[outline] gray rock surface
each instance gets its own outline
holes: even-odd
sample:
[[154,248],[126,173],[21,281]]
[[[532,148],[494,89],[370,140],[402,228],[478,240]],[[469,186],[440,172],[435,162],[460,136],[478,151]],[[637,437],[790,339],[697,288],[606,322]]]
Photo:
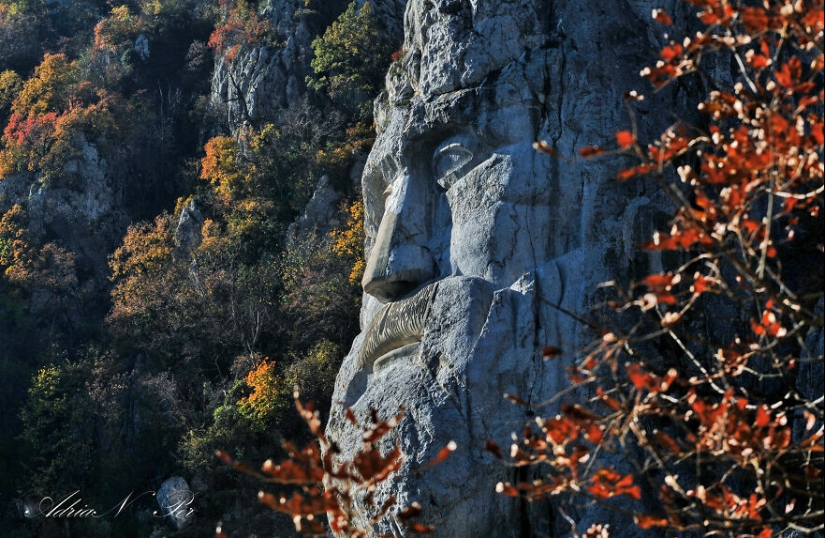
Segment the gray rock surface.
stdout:
[[183,255],[187,255],[194,249],[198,247],[202,240],[202,227],[204,220],[202,215],[198,207],[197,199],[193,199],[181,211],[175,231],[175,236],[177,251]]
[[[553,508],[495,494],[496,482],[528,479],[483,451],[488,438],[506,447],[534,413],[555,414],[553,406],[539,406],[565,387],[564,367],[594,335],[560,310],[587,314],[600,301],[596,283],[650,273],[661,264],[656,257],[639,254],[633,245],[649,236],[653,221],[669,214],[659,190],[641,180],[618,184],[613,179],[621,164],[615,160],[552,159],[531,149],[533,141],[546,140],[567,158],[589,144],[614,146],[613,132],[630,127],[621,97],[628,91],[647,87],[637,73],[651,60],[657,44],[649,25],[652,3],[581,1],[409,0],[405,15],[404,59],[388,73],[386,93],[375,103],[378,137],[362,174],[368,255],[361,320],[362,330],[339,371],[327,433],[350,458],[361,443],[359,431],[343,418],[347,405],[363,418],[371,407],[386,418],[407,407],[396,436],[408,458],[400,472],[378,492],[379,502],[392,492],[402,506],[417,500],[423,506],[423,521],[434,524],[439,537],[565,535],[572,529]],[[585,514],[567,506],[564,511],[579,523],[579,534],[596,520],[631,533],[614,514],[592,508]],[[640,130],[658,133],[670,119],[666,107],[646,101],[640,112]],[[452,439],[459,447],[447,462],[420,473],[415,472]],[[540,355],[544,345],[561,346],[567,353],[564,360],[545,362]],[[374,530],[405,535],[391,516]],[[532,404],[528,409],[510,404],[501,396],[515,393]]]
[[339,227],[338,216],[340,201],[340,195],[329,183],[328,176],[324,175],[319,179],[312,197],[307,204],[302,214],[289,227],[287,231],[287,239],[293,242],[307,236],[314,235],[326,236],[333,229]]
[[156,515],[164,517],[176,530],[180,530],[186,527],[192,520],[194,513],[191,506],[194,499],[194,493],[190,490],[186,480],[181,477],[171,477],[163,482],[156,495],[160,510]]

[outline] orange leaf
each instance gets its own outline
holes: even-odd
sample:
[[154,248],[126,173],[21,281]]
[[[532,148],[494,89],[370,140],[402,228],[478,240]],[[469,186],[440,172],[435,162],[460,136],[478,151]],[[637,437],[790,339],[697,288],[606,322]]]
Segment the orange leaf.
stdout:
[[637,175],[636,172],[636,167],[620,171],[617,175],[617,181],[624,181],[633,177]]
[[657,517],[652,515],[643,514],[636,516],[635,515],[634,519],[637,525],[641,528],[645,530],[649,529],[653,527],[662,526],[667,526],[669,523],[667,519]]

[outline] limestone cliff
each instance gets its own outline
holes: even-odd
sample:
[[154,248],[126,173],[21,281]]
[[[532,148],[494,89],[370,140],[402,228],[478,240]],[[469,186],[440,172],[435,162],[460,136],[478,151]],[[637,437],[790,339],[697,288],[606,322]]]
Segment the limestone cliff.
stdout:
[[[613,180],[621,162],[547,158],[531,149],[535,140],[547,140],[562,156],[573,157],[583,145],[614,145],[613,133],[630,125],[621,97],[630,90],[646,88],[638,74],[659,45],[648,25],[653,2],[536,0],[491,1],[410,0],[404,16],[404,59],[387,74],[387,91],[376,103],[377,140],[362,175],[368,253],[360,333],[338,375],[328,433],[350,457],[361,442],[358,433],[344,417],[343,408],[350,405],[360,417],[373,408],[386,418],[407,407],[396,437],[408,457],[400,474],[380,493],[396,495],[400,505],[421,502],[425,521],[436,525],[436,536],[541,536],[570,533],[570,523],[559,520],[556,510],[495,494],[497,481],[527,479],[483,451],[488,438],[506,447],[539,405],[564,389],[564,362],[543,362],[540,349],[549,344],[574,353],[594,336],[565,312],[588,313],[599,301],[597,283],[656,271],[660,260],[638,254],[634,248],[668,212],[660,192],[642,181],[619,185]],[[659,132],[670,119],[661,94],[641,108],[639,122],[643,133]],[[621,519],[593,508],[581,514],[572,506],[564,510],[584,528],[595,520],[621,526]],[[415,471],[453,439],[459,447],[448,462],[420,474]],[[512,405],[501,396],[516,393],[532,404],[528,409]],[[403,533],[389,517],[376,531]],[[553,406],[540,408],[545,415],[554,415]],[[679,7],[655,5],[679,14]]]
[[[225,55],[217,57],[213,74],[212,87],[213,105],[225,106],[226,120],[233,127],[246,122],[275,119],[281,110],[300,107],[307,90],[305,78],[313,72],[309,66],[313,56],[311,43],[346,6],[348,2],[341,0],[323,3],[300,0],[270,1],[262,8],[261,17],[267,21],[267,44],[243,48],[238,56],[230,60]],[[371,0],[372,7],[388,36],[400,36],[404,0]]]

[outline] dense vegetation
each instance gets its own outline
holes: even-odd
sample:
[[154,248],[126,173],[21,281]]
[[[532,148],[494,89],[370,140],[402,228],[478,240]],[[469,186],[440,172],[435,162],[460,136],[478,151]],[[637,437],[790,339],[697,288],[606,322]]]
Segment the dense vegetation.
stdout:
[[[41,0],[1,0],[0,5],[0,343],[0,374],[4,387],[0,409],[0,517],[8,535],[147,536],[159,522],[146,512],[155,499],[138,500],[128,517],[62,522],[21,519],[15,501],[59,497],[80,489],[88,506],[112,507],[130,493],[157,489],[162,480],[178,473],[191,481],[198,516],[184,534],[204,535],[221,519],[237,534],[273,528],[270,515],[245,501],[237,509],[236,498],[251,496],[241,476],[221,469],[213,453],[220,447],[252,461],[276,454],[280,437],[301,437],[291,395],[295,387],[326,409],[337,367],[357,329],[361,256],[360,206],[349,177],[357,155],[371,145],[371,100],[380,89],[393,46],[378,39],[381,28],[368,5],[361,9],[338,2],[305,6],[303,15],[317,36],[312,45],[315,55],[303,105],[239,124],[226,124],[221,102],[209,94],[215,58],[231,64],[256,47],[274,47],[264,1],[164,0],[46,2]],[[78,229],[77,222],[41,222],[31,193],[59,200],[87,192],[95,181],[114,191],[119,202],[96,229]],[[324,174],[339,196],[337,226],[304,226],[297,235],[288,233]]]

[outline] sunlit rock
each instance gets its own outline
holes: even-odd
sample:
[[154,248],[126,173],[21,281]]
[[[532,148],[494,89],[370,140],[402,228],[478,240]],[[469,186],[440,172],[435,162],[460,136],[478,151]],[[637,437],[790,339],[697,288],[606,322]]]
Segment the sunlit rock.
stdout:
[[[529,480],[529,471],[506,467],[483,449],[488,439],[506,447],[535,413],[555,414],[554,404],[542,405],[566,387],[564,368],[595,335],[565,312],[587,314],[601,301],[595,284],[654,271],[661,262],[633,248],[667,212],[661,193],[643,180],[619,184],[613,180],[622,163],[614,159],[584,161],[574,158],[581,147],[594,144],[615,148],[614,132],[630,126],[622,95],[645,86],[637,74],[656,45],[648,28],[651,6],[646,3],[582,2],[410,0],[405,15],[404,57],[388,73],[386,93],[375,103],[378,137],[362,174],[367,254],[360,333],[339,372],[327,434],[342,448],[342,458],[352,457],[360,443],[359,431],[344,419],[343,407],[351,407],[362,418],[373,407],[385,419],[404,406],[407,413],[390,442],[399,441],[408,459],[401,470],[378,493],[396,496],[401,506],[417,501],[423,506],[423,520],[436,526],[435,536],[526,536],[570,533],[570,523],[561,519],[557,508],[496,494],[496,482]],[[656,132],[669,120],[665,107],[644,102],[640,131]],[[596,508],[580,514],[574,506],[564,511],[583,528],[596,521],[621,525],[621,519]],[[420,473],[415,472],[452,439],[459,448],[446,462]],[[532,149],[534,141],[545,140],[565,158],[553,159]],[[549,344],[566,350],[561,361],[544,361],[540,350]],[[404,535],[397,521],[388,516],[375,531]],[[517,406],[502,398],[505,393],[519,395],[529,406]]]

